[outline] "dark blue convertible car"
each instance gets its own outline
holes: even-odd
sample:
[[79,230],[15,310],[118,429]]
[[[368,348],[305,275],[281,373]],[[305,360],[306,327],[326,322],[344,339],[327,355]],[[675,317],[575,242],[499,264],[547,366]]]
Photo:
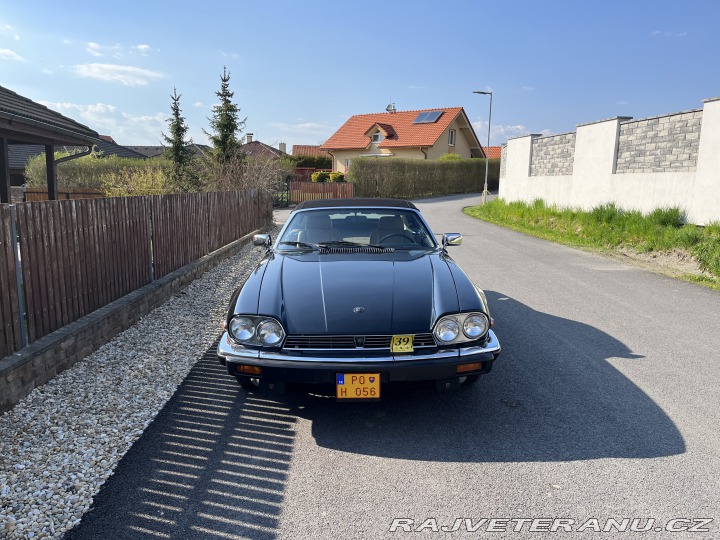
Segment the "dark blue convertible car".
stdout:
[[500,351],[484,292],[475,286],[447,253],[448,247],[462,244],[461,234],[444,233],[439,245],[417,208],[408,201],[387,199],[343,199],[306,202],[297,206],[274,242],[269,235],[257,234],[253,242],[268,251],[244,284],[233,293],[218,351],[219,359],[246,389],[284,390],[286,383],[333,384],[337,400],[378,400],[386,383],[413,381],[434,381],[438,390],[456,388],[489,372]]

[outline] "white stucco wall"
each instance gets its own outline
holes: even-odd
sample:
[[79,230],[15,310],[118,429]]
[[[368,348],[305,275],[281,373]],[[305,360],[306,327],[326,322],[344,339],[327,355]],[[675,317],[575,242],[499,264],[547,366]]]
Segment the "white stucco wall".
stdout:
[[678,206],[685,210],[689,223],[704,224],[720,220],[720,97],[704,101],[696,171],[616,173],[616,165],[620,124],[628,118],[616,118],[578,126],[571,175],[553,176],[530,176],[532,141],[536,134],[509,140],[504,150],[503,175],[500,180],[499,197],[509,201],[542,199],[557,206],[589,209],[605,203],[613,202],[624,209],[648,212],[657,208]]

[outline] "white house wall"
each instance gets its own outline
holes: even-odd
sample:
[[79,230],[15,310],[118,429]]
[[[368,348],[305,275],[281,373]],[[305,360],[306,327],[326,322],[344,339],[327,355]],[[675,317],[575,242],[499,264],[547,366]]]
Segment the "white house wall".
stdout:
[[605,203],[613,202],[622,208],[646,213],[657,208],[678,206],[685,210],[689,223],[704,224],[720,220],[720,97],[705,101],[703,109],[635,121],[625,117],[615,118],[578,126],[576,133],[550,137],[531,135],[509,140],[502,150],[499,196],[508,201],[541,199],[556,206],[589,209]]

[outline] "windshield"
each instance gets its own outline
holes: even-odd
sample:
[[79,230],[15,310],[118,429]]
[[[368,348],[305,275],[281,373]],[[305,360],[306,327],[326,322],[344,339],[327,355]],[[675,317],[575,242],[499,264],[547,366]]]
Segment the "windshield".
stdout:
[[406,210],[390,208],[343,208],[330,208],[308,211],[304,211],[293,214],[276,246],[281,249],[304,248],[331,245],[339,245],[349,247],[354,245],[390,247],[398,249],[433,249],[436,245],[435,240],[417,213]]

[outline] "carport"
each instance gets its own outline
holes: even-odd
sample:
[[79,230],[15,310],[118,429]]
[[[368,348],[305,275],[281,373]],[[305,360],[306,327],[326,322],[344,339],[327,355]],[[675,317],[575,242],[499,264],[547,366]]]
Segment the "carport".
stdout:
[[88,146],[88,152],[99,139],[98,133],[85,126],[43,106],[8,89],[0,86],[0,203],[9,203],[11,186],[8,151],[9,145],[45,145],[48,193],[50,200],[57,200],[56,163],[54,156],[54,147],[58,145]]

